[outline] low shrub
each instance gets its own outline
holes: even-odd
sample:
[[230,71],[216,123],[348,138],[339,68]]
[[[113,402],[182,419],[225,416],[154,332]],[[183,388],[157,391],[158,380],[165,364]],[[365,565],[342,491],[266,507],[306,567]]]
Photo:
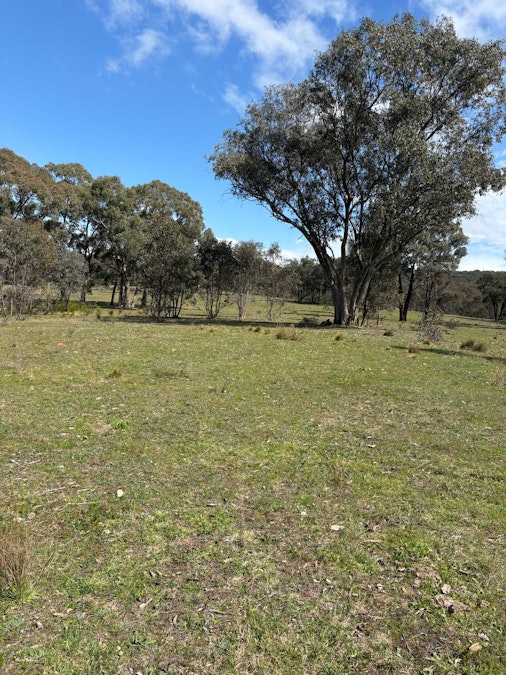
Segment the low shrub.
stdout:
[[317,317],[311,316],[304,316],[302,320],[297,324],[301,327],[316,327],[320,325],[320,323]]

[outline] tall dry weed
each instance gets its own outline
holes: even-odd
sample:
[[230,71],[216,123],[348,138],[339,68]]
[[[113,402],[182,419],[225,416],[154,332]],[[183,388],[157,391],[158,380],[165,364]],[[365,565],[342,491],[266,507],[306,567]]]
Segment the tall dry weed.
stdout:
[[11,594],[17,597],[23,594],[28,587],[28,578],[30,559],[30,549],[27,535],[24,529],[13,524],[5,524],[0,527],[0,592],[6,594]]

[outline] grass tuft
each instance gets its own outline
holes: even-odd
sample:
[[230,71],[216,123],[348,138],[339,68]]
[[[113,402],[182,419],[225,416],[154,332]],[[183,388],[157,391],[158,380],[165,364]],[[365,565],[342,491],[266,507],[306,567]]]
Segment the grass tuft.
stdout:
[[303,340],[304,336],[303,331],[297,330],[293,327],[288,328],[282,327],[276,331],[275,335],[276,339],[281,340],[295,341],[299,341]]
[[9,595],[18,599],[22,597],[28,589],[28,578],[30,558],[30,550],[26,533],[21,527],[14,524],[5,524],[0,527],[0,592],[4,595]]
[[467,350],[473,350],[475,344],[473,339],[468,339],[460,345],[460,349]]
[[484,342],[475,342],[473,339],[469,339],[461,344],[460,349],[478,352],[485,352],[487,348]]

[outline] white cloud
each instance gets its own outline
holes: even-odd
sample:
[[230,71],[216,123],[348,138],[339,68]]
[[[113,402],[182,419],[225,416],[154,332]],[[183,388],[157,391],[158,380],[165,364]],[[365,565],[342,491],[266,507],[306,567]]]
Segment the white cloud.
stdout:
[[247,106],[251,102],[251,98],[241,93],[237,85],[228,83],[223,97],[227,104],[229,105],[237,111],[239,115],[243,115]]
[[115,74],[120,72],[125,68],[140,68],[149,58],[160,58],[168,54],[170,50],[167,37],[163,32],[149,28],[148,27],[135,36],[122,39],[123,51],[121,58],[115,59],[109,59],[106,64],[108,72]]
[[294,4],[295,8],[309,16],[320,17],[328,16],[333,18],[339,25],[346,16],[348,20],[355,17],[355,10],[344,0],[300,0]]
[[[205,52],[220,50],[232,39],[240,40],[242,54],[254,57],[256,64],[253,74],[254,84],[260,88],[273,83],[301,76],[314,58],[315,53],[326,46],[328,38],[321,30],[321,21],[330,19],[338,24],[353,18],[354,14],[348,0],[294,0],[274,6],[269,13],[262,11],[257,0],[86,0],[89,7],[99,15],[109,29],[118,31],[130,29],[137,24],[137,30],[152,30],[169,32],[176,18],[182,20],[187,35],[193,42],[195,48]],[[137,50],[136,64],[140,65],[144,51]],[[132,61],[132,56],[124,60]]]
[[[244,53],[254,56],[257,60],[257,68],[255,74],[255,84],[261,87],[266,84],[266,79],[285,79],[301,71],[314,56],[314,52],[325,47],[326,40],[311,17],[315,15],[314,7],[308,5],[308,0],[300,0],[291,5],[289,14],[277,19],[261,10],[255,0],[154,0],[155,4],[166,9],[177,8],[183,13],[189,26],[188,32],[195,40],[198,46],[208,48],[211,44],[215,47],[223,46],[234,37],[240,39]],[[326,10],[318,9],[317,16],[328,16],[330,11],[337,17],[337,8],[343,5],[342,0],[336,1],[328,0],[324,3]]]
[[490,244],[502,250],[506,249],[506,192],[501,193],[491,193],[477,198],[477,215],[469,220],[464,221],[463,226],[464,231],[474,244],[486,241]]
[[422,4],[431,13],[432,17],[447,16],[452,18],[459,36],[475,37],[481,40],[503,38],[506,28],[506,4],[500,0],[422,0]]
[[495,250],[484,247],[477,247],[470,246],[467,254],[461,261],[458,269],[461,271],[472,271],[476,270],[487,271],[506,271],[506,262],[504,259],[504,254],[497,253]]
[[477,215],[463,222],[463,230],[470,240],[468,248],[468,255],[462,260],[459,269],[470,270],[478,269],[485,270],[506,270],[505,254],[506,248],[506,192],[502,193],[490,193],[477,199]]
[[144,13],[144,6],[141,0],[103,0],[84,0],[89,9],[99,16],[110,31],[124,25],[135,22],[141,19]]
[[110,5],[110,11],[109,20],[111,23],[111,28],[118,24],[128,23],[139,20],[142,16],[144,11],[141,3],[136,0],[111,0]]

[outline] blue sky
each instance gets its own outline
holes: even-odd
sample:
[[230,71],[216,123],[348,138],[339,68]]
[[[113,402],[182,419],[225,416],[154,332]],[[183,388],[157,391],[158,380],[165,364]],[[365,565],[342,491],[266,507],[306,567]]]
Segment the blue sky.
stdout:
[[[0,59],[0,147],[7,147],[36,164],[80,162],[94,175],[118,175],[127,186],[159,179],[189,194],[202,205],[206,223],[218,237],[279,243],[288,258],[311,253],[296,231],[270,217],[262,207],[232,199],[226,183],[216,181],[206,160],[226,128],[235,126],[247,102],[258,99],[266,85],[305,77],[317,51],[322,50],[341,29],[353,27],[365,16],[386,21],[407,10],[419,17],[453,16],[459,35],[493,39],[506,37],[506,3],[495,0],[398,0],[175,0],[2,0]],[[483,197],[479,203],[479,215],[463,225],[472,243],[460,269],[506,269],[506,194]],[[497,166],[506,166],[506,142],[496,149]]]

